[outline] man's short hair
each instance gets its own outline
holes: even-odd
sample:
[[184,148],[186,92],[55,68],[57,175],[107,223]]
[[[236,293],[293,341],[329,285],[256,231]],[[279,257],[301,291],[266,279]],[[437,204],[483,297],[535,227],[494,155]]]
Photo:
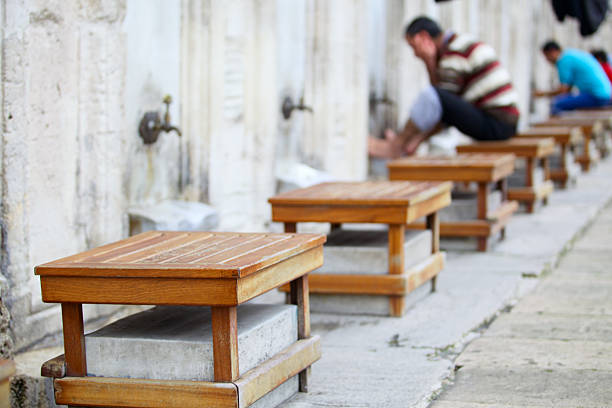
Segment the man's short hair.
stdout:
[[608,62],[608,58],[607,54],[604,50],[600,49],[598,50],[591,50],[591,53],[598,61],[603,62]]
[[542,47],[542,52],[557,51],[561,51],[561,47],[560,46],[557,42],[553,40],[548,40],[550,41],[545,42],[543,46]]
[[436,38],[442,33],[442,29],[440,27],[437,22],[425,16],[419,16],[410,22],[406,27],[405,32],[405,36],[413,37],[415,35],[423,31],[427,32],[432,38]]

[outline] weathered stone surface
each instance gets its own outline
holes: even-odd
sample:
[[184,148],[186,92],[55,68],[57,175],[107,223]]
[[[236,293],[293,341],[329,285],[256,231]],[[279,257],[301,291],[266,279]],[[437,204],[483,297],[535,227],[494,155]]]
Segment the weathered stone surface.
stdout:
[[[388,274],[388,234],[386,230],[364,230],[340,229],[329,234],[324,249],[324,265],[315,272],[322,274],[330,273],[335,274]],[[409,268],[428,257],[431,252],[431,231],[425,231],[407,230],[405,236],[404,252],[405,266]]]
[[483,404],[504,404],[517,405],[523,407],[528,406],[565,407],[569,408],[582,407],[596,408],[607,406],[612,399],[612,388],[602,385],[612,383],[612,375],[609,371],[556,369],[534,368],[518,368],[511,370],[501,370],[493,368],[464,368],[457,371],[453,388],[445,393],[438,399],[443,402],[473,402]]
[[612,303],[610,300],[610,293],[612,293],[612,282],[592,282],[586,281],[578,282],[568,279],[563,281],[559,280],[547,282],[546,286],[540,286],[534,294],[538,295],[525,298],[515,309],[517,312],[571,314],[600,315],[608,315],[612,314]]
[[612,354],[612,342],[606,341],[596,341],[591,339],[587,341],[577,340],[568,341],[567,339],[559,340],[514,338],[510,339],[486,336],[478,339],[471,343],[456,361],[456,365],[469,368],[496,368],[500,370],[512,370],[536,366],[542,369],[567,369],[604,371],[612,371],[612,361],[604,357]]
[[[158,307],[153,309],[125,318],[86,336],[86,345],[88,364],[88,374],[96,376],[108,376],[138,378],[195,380],[213,381],[212,337],[209,307]],[[271,357],[297,340],[297,322],[296,307],[291,305],[259,305],[249,304],[238,307],[238,341],[240,372],[245,372]]]
[[10,395],[12,408],[45,408],[66,407],[64,406],[59,406],[54,403],[52,379],[43,377],[40,374],[42,363],[63,353],[63,347],[52,347],[50,348],[39,349],[15,355],[16,375],[12,378],[10,383],[11,391]]
[[[483,337],[493,337],[533,339],[543,339],[567,341],[572,340],[592,341],[599,342],[612,340],[612,316],[600,316],[573,314],[569,315],[523,313],[514,311],[494,321],[485,333]],[[558,272],[554,271],[556,277]]]
[[174,200],[166,200],[154,205],[144,206],[135,206],[129,209],[130,221],[130,233],[133,235],[139,233],[153,230],[186,231],[203,231],[215,229],[219,223],[219,216],[217,211],[212,207],[203,203]]

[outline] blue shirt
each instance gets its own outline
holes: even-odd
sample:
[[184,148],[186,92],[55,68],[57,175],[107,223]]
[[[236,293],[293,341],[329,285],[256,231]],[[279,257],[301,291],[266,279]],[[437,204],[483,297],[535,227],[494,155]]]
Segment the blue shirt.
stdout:
[[556,63],[560,82],[569,86],[575,86],[582,93],[586,93],[601,99],[610,99],[612,91],[610,82],[607,78],[605,73],[596,59],[590,54],[583,51],[572,49],[566,49],[562,53]]

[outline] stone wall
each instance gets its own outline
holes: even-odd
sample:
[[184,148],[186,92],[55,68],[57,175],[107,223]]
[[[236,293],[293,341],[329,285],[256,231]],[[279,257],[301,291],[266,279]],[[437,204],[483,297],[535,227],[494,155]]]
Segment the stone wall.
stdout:
[[[39,284],[33,273],[34,265],[122,237],[126,232],[126,197],[124,173],[125,165],[123,134],[124,118],[124,39],[120,30],[125,8],[124,1],[26,1],[12,0],[2,2],[3,15],[1,84],[2,90],[2,256],[1,271],[3,278],[2,299],[11,314],[11,331],[15,352],[31,348],[57,333],[60,326],[60,308],[42,303]],[[107,307],[90,307],[85,313],[92,319],[111,312]]]

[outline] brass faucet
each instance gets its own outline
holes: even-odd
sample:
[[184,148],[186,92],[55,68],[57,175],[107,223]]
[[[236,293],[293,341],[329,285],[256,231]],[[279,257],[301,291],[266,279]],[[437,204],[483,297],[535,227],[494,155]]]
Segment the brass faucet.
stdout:
[[152,111],[146,112],[140,122],[139,127],[139,134],[145,144],[151,144],[156,142],[161,131],[168,133],[175,131],[179,137],[183,135],[178,127],[170,124],[171,120],[169,111],[169,107],[172,102],[172,97],[169,95],[164,95],[163,102],[166,106],[166,110],[164,116],[164,121],[162,122],[158,111]]

